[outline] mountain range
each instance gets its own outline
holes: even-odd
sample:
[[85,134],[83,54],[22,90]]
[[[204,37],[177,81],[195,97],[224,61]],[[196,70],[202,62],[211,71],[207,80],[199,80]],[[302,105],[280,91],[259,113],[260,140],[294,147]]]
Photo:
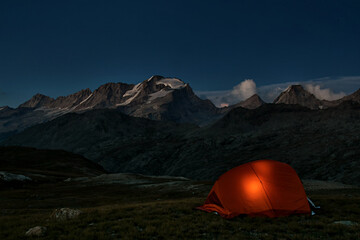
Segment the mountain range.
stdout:
[[89,88],[64,97],[62,96],[55,99],[38,93],[15,109],[7,107],[0,108],[0,141],[11,135],[21,131],[33,125],[48,121],[71,112],[82,112],[97,109],[116,109],[123,113],[131,116],[140,117],[156,120],[160,120],[191,123],[202,125],[212,122],[223,115],[224,111],[214,106],[212,102],[208,100],[203,100],[196,96],[189,85],[176,78],[167,78],[160,76],[152,76],[152,77],[138,84],[114,83],[108,83],[101,86],[92,92]]
[[317,99],[314,95],[307,91],[300,85],[291,85],[276,98],[273,103],[277,104],[281,103],[288,104],[296,104],[312,109],[323,109],[337,106],[346,101],[351,101],[359,103],[360,101],[360,89],[350,95],[344,97],[340,99],[332,101],[323,100]]
[[360,164],[358,160],[360,139],[360,90],[350,95],[335,101],[320,100],[299,85],[290,86],[275,99],[273,103],[264,103],[258,95],[254,95],[242,102],[225,108],[217,108],[208,100],[202,100],[195,95],[189,85],[178,79],[154,76],[136,85],[117,83],[104,84],[94,91],[87,89],[66,97],[52,98],[38,94],[15,109],[6,107],[0,110],[0,119],[3,132],[3,146],[23,146],[44,149],[61,149],[81,155],[100,165],[109,172],[129,172],[154,175],[168,175],[183,176],[195,179],[215,179],[225,171],[244,162],[264,158],[276,159],[291,164],[302,178],[339,181],[345,183],[360,184]]
[[[177,78],[172,78],[155,75],[144,81],[137,84],[115,83],[108,83],[101,86],[92,92],[90,89],[85,89],[67,96],[61,96],[55,99],[38,93],[15,109],[6,106],[0,108],[0,141],[25,129],[31,126],[51,120],[68,113],[73,112],[82,112],[97,109],[116,109],[123,113],[131,116],[140,117],[156,120],[173,121],[179,123],[191,123],[203,126],[213,123],[222,117],[233,108],[241,107],[249,109],[254,109],[266,103],[256,94],[241,102],[228,107],[218,108],[209,100],[203,100],[196,96],[190,86]],[[274,103],[297,104],[313,109],[320,109],[337,106],[344,101],[351,101],[360,102],[360,90],[350,95],[335,101],[329,101],[317,99],[314,95],[308,92],[301,85],[291,85],[274,100]]]
[[31,127],[22,132],[7,139],[1,145],[10,146],[25,146],[46,149],[62,149],[79,154],[103,166],[109,172],[128,172],[155,175],[185,176],[194,179],[215,179],[224,172],[231,168],[252,160],[267,158],[279,160],[291,164],[302,178],[337,181],[345,183],[360,184],[360,165],[358,160],[360,139],[360,105],[353,102],[345,102],[336,107],[323,110],[313,110],[297,105],[275,104],[267,104],[255,109],[235,108],[214,124],[200,128],[195,125],[151,120],[129,116],[112,109],[101,109],[78,113],[67,114],[51,121]]

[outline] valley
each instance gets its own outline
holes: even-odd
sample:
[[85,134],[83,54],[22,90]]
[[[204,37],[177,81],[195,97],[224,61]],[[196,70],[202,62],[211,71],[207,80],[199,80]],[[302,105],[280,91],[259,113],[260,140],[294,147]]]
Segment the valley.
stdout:
[[[334,102],[319,100],[298,85],[290,86],[272,103],[264,103],[257,94],[233,106],[218,108],[208,101],[199,99],[186,84],[176,79],[156,76],[136,85],[107,84],[92,92],[88,89],[66,97],[54,99],[41,95],[36,96],[16,109],[4,108],[0,110],[2,138],[0,149],[0,239],[25,239],[25,232],[38,225],[41,239],[177,239],[181,238],[198,239],[240,239],[354,239],[359,238],[359,217],[360,153],[360,103],[357,92]],[[215,180],[226,171],[241,164],[258,159],[272,159],[288,163],[296,170],[304,185],[307,194],[321,209],[316,216],[294,216],[269,220],[265,218],[239,217],[232,220],[225,220],[215,214],[201,212],[195,208],[203,204]],[[63,220],[54,219],[58,211],[76,211],[80,216]]]

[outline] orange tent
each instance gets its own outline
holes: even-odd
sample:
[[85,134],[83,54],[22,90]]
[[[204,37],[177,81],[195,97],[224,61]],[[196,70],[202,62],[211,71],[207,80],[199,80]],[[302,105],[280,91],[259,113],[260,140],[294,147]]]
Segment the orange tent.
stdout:
[[258,160],[241,165],[232,169],[220,176],[212,188],[203,206],[197,208],[209,212],[216,212],[224,218],[232,218],[239,215],[262,216],[274,217],[287,216],[293,214],[310,214],[311,212],[307,197],[301,181],[292,167],[287,164],[272,160]]

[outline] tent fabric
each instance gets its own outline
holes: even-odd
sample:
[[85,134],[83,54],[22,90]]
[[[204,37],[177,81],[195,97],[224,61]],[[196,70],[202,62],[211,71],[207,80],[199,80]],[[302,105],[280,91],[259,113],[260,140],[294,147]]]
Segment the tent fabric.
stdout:
[[216,212],[224,218],[232,218],[239,215],[261,216],[274,217],[286,216],[294,214],[306,214],[310,215],[311,211],[303,185],[294,169],[288,164],[272,160],[258,160],[252,162],[246,163],[230,170],[219,177],[212,188],[204,204],[197,208],[208,212]]

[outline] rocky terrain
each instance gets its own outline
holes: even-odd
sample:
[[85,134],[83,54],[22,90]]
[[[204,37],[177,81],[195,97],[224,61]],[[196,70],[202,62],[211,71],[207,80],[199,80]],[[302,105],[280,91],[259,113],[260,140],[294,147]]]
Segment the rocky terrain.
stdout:
[[255,94],[254,95],[245,100],[233,105],[232,105],[227,108],[232,109],[240,107],[248,109],[255,109],[265,104],[265,102],[261,99],[259,95]]
[[55,149],[63,149],[80,154],[103,166],[107,170],[113,172],[129,172],[154,175],[167,175],[188,177],[194,179],[215,179],[225,171],[246,162],[259,159],[273,159],[289,163],[298,173],[303,178],[337,181],[350,184],[360,184],[360,165],[358,160],[360,139],[360,105],[353,102],[344,102],[337,107],[320,110],[313,110],[297,105],[275,104],[266,104],[256,109],[235,108],[224,117],[213,125],[201,128],[195,126],[156,121],[131,117],[114,110],[102,110],[90,111],[80,114],[72,113],[43,124],[32,127],[2,143],[4,145],[16,145]]
[[321,99],[317,99],[314,95],[307,91],[300,85],[291,85],[276,98],[274,99],[273,103],[278,104],[296,104],[312,109],[323,109],[331,107],[335,107],[339,105],[344,102],[350,101],[360,103],[360,89],[353,93],[340,99],[332,101],[329,101]]
[[311,109],[315,109],[324,108],[325,103],[321,100],[317,99],[314,95],[305,90],[301,85],[294,85],[290,86],[284,91],[276,98],[275,99],[273,103],[278,104],[296,104],[307,107]]
[[180,123],[192,123],[200,125],[204,125],[212,122],[221,117],[226,112],[216,107],[210,100],[203,100],[196,96],[189,85],[176,78],[167,78],[160,76],[154,76],[138,84],[114,83],[108,83],[101,86],[92,92],[89,88],[67,96],[61,96],[55,99],[38,93],[15,109],[7,107],[0,108],[0,141],[31,126],[51,120],[68,113],[75,112],[82,112],[97,109],[117,109],[123,113],[131,116],[140,117],[156,120],[174,121]]
[[[3,131],[1,146],[23,146],[44,149],[60,149],[84,156],[110,172],[123,172],[144,174],[181,176],[195,179],[214,180],[225,171],[246,162],[259,159],[273,159],[289,163],[299,174],[301,178],[336,181],[349,184],[360,184],[360,165],[358,160],[360,153],[358,146],[360,142],[360,90],[341,99],[331,102],[318,99],[299,85],[290,86],[271,104],[265,104],[257,94],[234,106],[218,109],[209,101],[199,99],[188,85],[176,78],[167,78],[160,76],[154,76],[136,85],[117,83],[106,84],[93,91],[87,89],[71,95],[54,99],[38,94],[17,109],[5,108],[0,109],[0,120]],[[31,121],[43,123],[29,127]],[[22,128],[27,128],[22,132],[18,133]],[[206,122],[206,126],[198,127]]]
[[[166,77],[155,75],[146,80],[135,85],[120,82],[116,83],[108,83],[101,86],[93,91],[89,89],[85,89],[67,96],[61,96],[55,99],[45,95],[38,93],[15,109],[6,106],[0,108],[0,142],[13,135],[31,126],[55,119],[60,116],[73,112],[81,112],[90,111],[96,109],[116,109],[125,114],[132,116],[146,118],[153,120],[170,121],[181,123],[190,123],[202,126],[210,125],[222,117],[232,109],[239,107],[250,109],[254,109],[264,104],[264,101],[256,94],[243,101],[228,107],[218,108],[209,100],[203,100],[196,96],[190,86],[178,78]],[[274,104],[297,104],[314,110],[337,106],[345,101],[360,102],[360,90],[350,95],[335,101],[329,101],[317,99],[314,95],[308,92],[301,85],[294,85],[289,87],[274,100]]]

